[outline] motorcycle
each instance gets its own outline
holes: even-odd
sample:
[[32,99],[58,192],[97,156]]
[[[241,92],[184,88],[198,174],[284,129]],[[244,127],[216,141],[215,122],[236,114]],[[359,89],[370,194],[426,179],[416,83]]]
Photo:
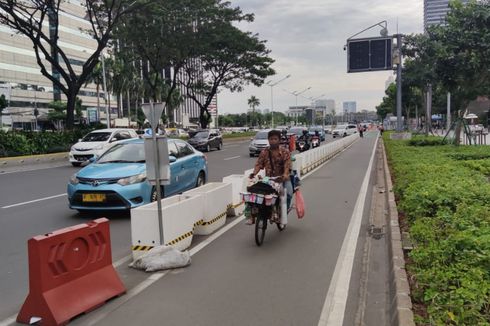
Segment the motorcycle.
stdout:
[[312,148],[315,148],[320,146],[320,140],[318,136],[313,136],[312,139]]
[[299,152],[302,152],[307,151],[310,147],[310,146],[307,142],[303,140],[299,140],[297,146],[297,150],[298,148]]

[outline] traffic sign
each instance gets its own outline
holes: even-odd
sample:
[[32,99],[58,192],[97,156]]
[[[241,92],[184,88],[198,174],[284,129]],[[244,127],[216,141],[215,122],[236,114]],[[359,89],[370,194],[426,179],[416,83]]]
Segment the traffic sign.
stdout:
[[164,103],[155,103],[152,102],[148,103],[142,104],[142,108],[143,112],[144,113],[146,118],[149,122],[153,129],[157,128],[164,109]]
[[393,70],[392,59],[392,37],[377,37],[375,38],[353,39],[347,40],[348,62],[348,73],[357,72],[389,70]]

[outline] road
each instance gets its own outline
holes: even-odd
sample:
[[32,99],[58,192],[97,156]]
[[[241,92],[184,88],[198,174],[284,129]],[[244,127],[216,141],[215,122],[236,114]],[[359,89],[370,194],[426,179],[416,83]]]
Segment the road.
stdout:
[[[201,251],[193,255],[193,262],[190,268],[166,273],[148,289],[133,297],[133,290],[147,278],[147,274],[128,268],[126,263],[119,265],[118,271],[130,294],[114,301],[97,311],[77,319],[74,323],[82,325],[98,322],[102,325],[129,324],[161,325],[162,318],[171,325],[317,325],[320,318],[342,245],[370,159],[375,140],[366,136],[304,181],[302,187],[308,209],[306,218],[301,221],[291,218],[287,230],[281,233],[269,228],[264,246],[258,249],[253,242],[253,230],[242,223],[237,224]],[[2,227],[0,231],[0,255],[3,263],[0,267],[0,321],[17,313],[28,291],[28,274],[26,241],[32,236],[93,219],[98,216],[82,216],[68,208],[65,190],[67,179],[79,169],[68,166],[0,175],[0,210]],[[223,150],[208,153],[209,181],[220,181],[226,175],[241,173],[253,166],[255,159],[248,157],[246,141],[226,145]],[[129,255],[130,224],[128,215],[110,214],[113,256],[115,262]],[[362,219],[364,226],[369,207],[366,205]],[[361,268],[354,268],[353,281],[360,278],[355,276]],[[355,310],[356,299],[346,305]]]

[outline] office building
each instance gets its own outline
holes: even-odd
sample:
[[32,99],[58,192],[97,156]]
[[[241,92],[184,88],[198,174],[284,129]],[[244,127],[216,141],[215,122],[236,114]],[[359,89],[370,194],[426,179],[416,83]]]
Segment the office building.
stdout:
[[[424,27],[425,31],[430,25],[445,24],[446,15],[449,10],[449,4],[450,0],[424,0]],[[469,0],[462,0],[463,3],[467,3]]]
[[335,110],[335,100],[333,99],[328,99],[322,100],[324,99],[320,100],[316,100],[312,105],[314,107],[323,110],[325,110],[325,114],[332,114]]
[[[31,40],[4,25],[0,25],[0,88],[9,101],[8,113],[12,122],[28,123],[34,121],[34,108],[38,108],[41,117],[47,110],[48,103],[56,99],[66,100],[66,96],[54,87],[52,82],[41,74],[33,48]],[[69,59],[75,72],[81,73],[84,62],[95,49],[97,44],[87,33],[83,33],[81,29],[90,30],[92,25],[84,18],[85,12],[79,1],[74,0],[67,2],[62,2],[62,9],[59,13],[59,44]],[[84,106],[97,106],[97,100],[96,85],[92,84],[81,88],[79,96]],[[51,65],[45,61],[47,71],[51,71]],[[48,26],[47,18],[45,25]]]
[[343,113],[356,113],[357,108],[357,104],[356,101],[344,101],[343,104]]

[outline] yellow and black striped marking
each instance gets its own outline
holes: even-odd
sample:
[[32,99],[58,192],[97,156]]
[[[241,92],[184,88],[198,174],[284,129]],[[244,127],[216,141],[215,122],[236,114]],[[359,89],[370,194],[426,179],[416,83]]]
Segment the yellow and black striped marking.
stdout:
[[226,216],[226,212],[224,212],[222,213],[213,219],[209,221],[202,222],[202,225],[205,226],[210,225],[216,222],[222,218]]
[[180,236],[177,238],[165,244],[168,245],[173,245],[178,243],[179,242],[184,240],[189,237],[193,235],[193,231],[191,231],[184,234],[185,235]]
[[227,209],[234,208],[236,208],[244,204],[242,203],[244,202],[241,202],[237,204],[231,204],[227,205]]
[[137,246],[132,246],[132,251],[147,251],[151,250],[154,246],[149,246],[139,245],[135,245]]

